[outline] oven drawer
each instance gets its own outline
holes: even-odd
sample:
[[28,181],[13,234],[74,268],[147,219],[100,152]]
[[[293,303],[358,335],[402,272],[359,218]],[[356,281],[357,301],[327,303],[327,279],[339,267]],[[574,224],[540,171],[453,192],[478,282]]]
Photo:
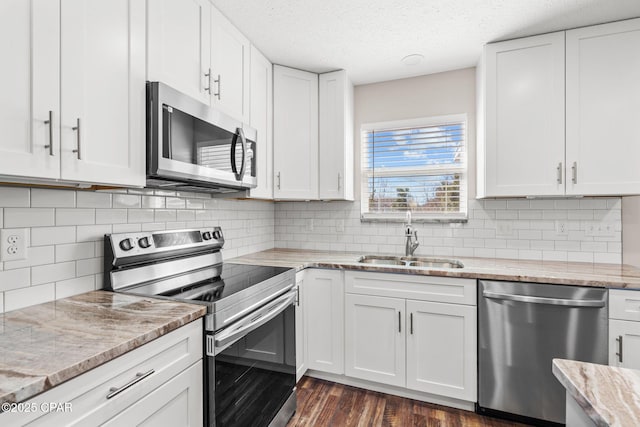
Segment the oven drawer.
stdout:
[[168,381],[202,358],[202,320],[197,320],[94,369],[33,398],[27,402],[36,404],[39,409],[44,402],[71,403],[71,411],[63,412],[51,412],[45,415],[41,410],[34,413],[4,413],[0,418],[2,425],[21,425],[36,426],[69,425],[78,426],[102,424]]

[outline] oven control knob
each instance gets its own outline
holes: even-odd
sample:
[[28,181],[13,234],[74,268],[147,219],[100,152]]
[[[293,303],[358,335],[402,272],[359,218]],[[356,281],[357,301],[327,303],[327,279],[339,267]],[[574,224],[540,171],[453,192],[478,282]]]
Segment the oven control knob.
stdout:
[[211,240],[212,236],[211,232],[205,231],[207,232],[204,232],[202,236],[204,240]]
[[220,239],[222,238],[222,234],[221,231],[217,230],[213,232],[213,237],[216,239]]
[[119,243],[120,248],[124,251],[128,251],[132,249],[134,245],[132,239],[128,238],[126,239],[124,239],[121,241]]
[[149,237],[143,237],[138,240],[138,245],[142,248],[147,248],[151,246],[151,242],[149,239]]

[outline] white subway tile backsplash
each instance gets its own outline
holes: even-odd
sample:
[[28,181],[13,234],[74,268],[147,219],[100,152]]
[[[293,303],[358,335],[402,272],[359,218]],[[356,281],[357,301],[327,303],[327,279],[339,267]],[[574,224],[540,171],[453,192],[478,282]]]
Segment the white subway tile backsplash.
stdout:
[[112,225],[88,225],[86,226],[77,226],[77,234],[76,241],[79,242],[95,241],[102,240],[105,234],[108,234],[112,232]]
[[167,197],[166,200],[166,208],[169,209],[184,209],[186,205],[185,200],[181,198],[173,197]]
[[60,263],[47,265],[34,267],[31,268],[31,284],[34,285],[68,279],[75,277],[75,262],[64,262]]
[[7,228],[35,227],[46,226],[53,226],[55,223],[55,216],[53,208],[4,208],[4,227]]
[[30,285],[31,272],[30,268],[23,268],[12,270],[0,271],[0,292],[15,289],[26,287]]
[[78,277],[95,274],[103,272],[103,257],[97,258],[85,259],[76,261],[76,276]]
[[57,244],[72,243],[76,241],[76,227],[70,226],[64,227],[37,227],[32,229],[31,236],[31,246],[37,246],[50,245]]
[[141,208],[141,195],[121,194],[113,194],[113,201],[112,208]]
[[51,301],[55,298],[55,289],[53,283],[49,283],[38,286],[32,286],[5,292],[4,297],[4,306],[5,312],[7,312],[26,307],[46,302]]
[[164,197],[152,196],[142,196],[142,208],[155,209],[161,209],[165,208],[165,199]]
[[55,263],[91,258],[94,257],[95,252],[93,247],[95,246],[93,242],[87,242],[83,243],[77,243],[57,245],[55,247]]
[[34,188],[31,191],[31,207],[67,207],[72,208],[76,206],[76,192],[68,190],[42,189]]
[[55,294],[56,300],[91,291],[95,289],[95,278],[92,274],[88,276],[81,277],[55,282]]
[[83,191],[77,191],[77,208],[111,208],[112,194],[108,193],[97,192]]
[[0,187],[0,207],[30,207],[30,189],[26,188],[6,187]]
[[127,223],[127,209],[96,209],[95,214],[95,224],[118,224]]
[[60,226],[69,225],[84,225],[95,224],[95,217],[96,219],[95,209],[85,208],[77,208],[75,209],[56,209],[56,225]]

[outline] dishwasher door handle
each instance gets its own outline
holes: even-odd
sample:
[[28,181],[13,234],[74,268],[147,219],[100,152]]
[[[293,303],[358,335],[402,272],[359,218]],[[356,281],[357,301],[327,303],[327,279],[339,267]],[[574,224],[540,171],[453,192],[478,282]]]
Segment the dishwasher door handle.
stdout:
[[600,308],[605,307],[606,302],[602,300],[564,299],[560,298],[536,297],[537,296],[518,295],[508,294],[488,291],[484,290],[482,294],[485,298],[495,299],[528,303],[539,304],[554,305],[570,307],[585,307]]

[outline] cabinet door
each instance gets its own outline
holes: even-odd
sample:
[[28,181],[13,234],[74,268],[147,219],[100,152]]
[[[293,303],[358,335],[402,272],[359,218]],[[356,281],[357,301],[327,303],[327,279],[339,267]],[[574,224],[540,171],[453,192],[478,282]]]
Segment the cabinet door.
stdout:
[[304,311],[305,303],[304,272],[298,272],[296,275],[296,285],[298,293],[295,310],[295,320],[296,364],[296,382],[300,380],[307,370],[307,347],[305,330],[306,326]]
[[257,178],[258,186],[250,191],[250,196],[254,198],[273,199],[273,66],[255,47],[251,45],[250,74],[250,125],[257,130]]
[[47,0],[8,0],[3,2],[0,17],[0,49],[5,59],[0,70],[0,127],[2,134],[0,141],[0,174],[14,176],[58,179],[60,171],[59,120],[60,116],[59,105],[59,3]]
[[211,60],[212,104],[229,115],[245,123],[249,123],[249,86],[250,42],[243,34],[214,7],[211,7],[211,35]]
[[202,361],[199,361],[158,388],[104,424],[104,426],[138,426],[169,427],[180,426],[201,427],[203,423],[203,374]]
[[380,297],[351,294],[346,294],[345,299],[345,375],[353,377],[401,387],[405,386],[405,336],[406,331],[405,314],[405,299]]
[[144,158],[145,146],[144,128],[145,118],[145,0],[114,0],[108,1],[62,0],[61,5],[61,175],[62,179],[77,182],[138,186],[143,186],[145,182]]
[[305,332],[307,345],[307,368],[337,374],[344,374],[344,288],[342,271],[336,270],[326,270],[313,269],[305,271],[305,308],[304,312],[306,328]]
[[407,312],[409,316],[409,326],[407,338],[407,388],[468,401],[476,401],[477,387],[476,308],[472,306],[457,305],[407,300]]
[[484,170],[485,197],[502,196],[563,195],[565,187],[563,178],[565,135],[564,121],[565,103],[564,31],[487,45],[484,52],[485,74],[485,139],[479,150],[480,171]]
[[633,369],[640,369],[640,322],[613,320],[609,320],[609,365]]
[[353,86],[347,76],[346,71],[337,71],[319,75],[319,199],[325,199],[354,200],[353,152]]
[[318,199],[318,74],[306,72],[275,65],[274,70],[274,198],[279,199],[307,200]]
[[148,24],[148,69],[147,80],[152,81],[160,81],[200,101],[209,105],[211,100],[211,92],[209,84],[214,82],[209,80],[211,47],[210,16],[211,6],[208,0],[154,0],[148,2],[147,8]]
[[640,128],[637,123],[640,104],[640,19],[625,21],[583,28],[567,31],[567,144],[566,148],[567,164],[567,194],[600,195],[640,193],[640,168],[637,163],[640,156]]

